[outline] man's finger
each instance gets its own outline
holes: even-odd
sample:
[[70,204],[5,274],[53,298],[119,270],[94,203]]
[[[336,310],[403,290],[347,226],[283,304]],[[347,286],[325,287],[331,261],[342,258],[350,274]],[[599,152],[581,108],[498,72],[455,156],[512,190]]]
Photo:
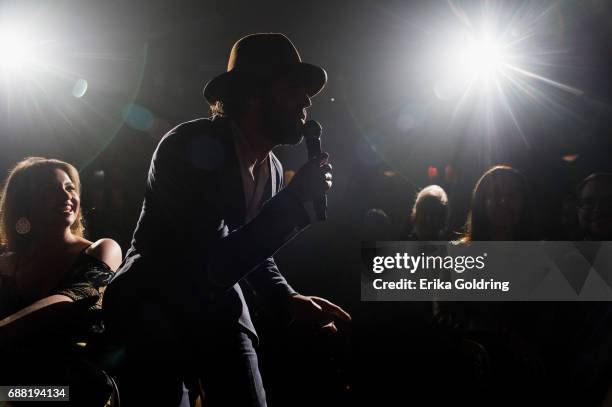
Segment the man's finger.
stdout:
[[333,321],[328,324],[324,325],[321,329],[324,331],[327,331],[332,333],[336,333],[338,332],[338,328],[335,325]]
[[318,156],[318,160],[320,164],[321,165],[325,165],[329,159],[329,155],[327,152],[323,152]]
[[311,304],[318,310],[322,312],[324,311],[322,307],[322,306],[312,299],[311,300]]
[[317,297],[313,297],[313,300],[317,302],[322,308],[324,312],[328,313],[335,316],[340,319],[346,321],[351,321],[351,316],[344,310],[340,307],[323,298]]

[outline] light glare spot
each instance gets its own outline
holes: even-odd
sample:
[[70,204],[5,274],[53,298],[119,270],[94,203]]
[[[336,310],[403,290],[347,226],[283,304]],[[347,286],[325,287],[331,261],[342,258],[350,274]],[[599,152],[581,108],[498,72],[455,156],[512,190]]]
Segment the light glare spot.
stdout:
[[88,82],[84,79],[78,79],[74,85],[72,91],[72,95],[77,98],[82,98],[85,94],[87,92],[88,86]]
[[142,106],[135,103],[132,103],[125,106],[122,112],[123,117],[126,123],[131,127],[137,130],[142,131],[146,131],[152,128],[154,121],[154,117],[152,113],[146,108]]

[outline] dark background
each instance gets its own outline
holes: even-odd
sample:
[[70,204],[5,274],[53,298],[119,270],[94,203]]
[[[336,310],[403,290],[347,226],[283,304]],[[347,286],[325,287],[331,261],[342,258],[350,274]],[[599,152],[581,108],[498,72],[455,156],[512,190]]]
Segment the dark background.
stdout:
[[[288,331],[275,328],[260,314],[263,341],[261,351],[264,375],[272,405],[305,404],[354,404],[362,390],[373,396],[380,389],[418,393],[412,379],[428,374],[442,375],[424,347],[430,340],[426,317],[428,304],[364,304],[359,301],[360,278],[359,243],[364,234],[363,217],[369,208],[383,209],[391,219],[390,239],[397,238],[407,221],[416,191],[429,183],[441,184],[450,195],[452,231],[461,232],[474,182],[491,164],[508,163],[526,174],[537,209],[543,239],[564,239],[560,225],[561,201],[589,172],[610,170],[612,6],[604,0],[549,2],[489,2],[504,29],[515,26],[531,34],[521,46],[522,62],[536,73],[580,90],[580,96],[532,79],[524,79],[523,89],[506,86],[506,97],[521,131],[496,101],[493,124],[484,124],[483,100],[473,97],[455,117],[456,101],[444,101],[435,96],[436,48],[444,44],[445,33],[460,25],[448,1],[144,1],[26,1],[0,2],[1,24],[19,20],[33,34],[40,63],[4,77],[0,85],[0,169],[3,173],[23,157],[34,155],[58,158],[74,163],[82,173],[84,207],[90,239],[113,236],[126,249],[140,209],[149,160],[157,142],[166,131],[182,121],[209,115],[201,90],[206,81],[224,71],[231,45],[242,36],[254,32],[284,32],[294,41],[304,60],[323,66],[329,75],[328,87],[314,99],[310,115],[324,126],[323,143],[334,166],[334,187],[329,196],[328,221],[311,227],[277,254],[277,263],[292,285],[302,293],[321,295],[345,307],[356,319],[336,336],[314,335],[296,326]],[[306,157],[305,146],[279,148],[276,152],[287,170],[297,170]],[[452,2],[478,22],[484,2]],[[88,80],[88,90],[80,99],[71,94],[76,80]],[[406,385],[403,389],[391,386],[395,379]],[[400,367],[404,373],[401,381],[393,370]]]

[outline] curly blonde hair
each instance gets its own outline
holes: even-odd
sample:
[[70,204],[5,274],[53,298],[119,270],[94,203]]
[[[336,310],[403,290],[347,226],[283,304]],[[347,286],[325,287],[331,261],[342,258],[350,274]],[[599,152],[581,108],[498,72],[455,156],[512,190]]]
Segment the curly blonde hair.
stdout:
[[[9,172],[0,197],[0,243],[9,251],[18,253],[27,248],[31,242],[31,234],[19,234],[16,230],[17,221],[21,218],[31,219],[37,204],[32,199],[32,191],[42,173],[50,170],[57,169],[64,171],[75,185],[76,193],[80,196],[81,190],[80,179],[77,169],[70,164],[60,160],[37,157],[28,157],[16,164]],[[70,227],[72,233],[83,238],[84,227],[80,207],[75,221]]]

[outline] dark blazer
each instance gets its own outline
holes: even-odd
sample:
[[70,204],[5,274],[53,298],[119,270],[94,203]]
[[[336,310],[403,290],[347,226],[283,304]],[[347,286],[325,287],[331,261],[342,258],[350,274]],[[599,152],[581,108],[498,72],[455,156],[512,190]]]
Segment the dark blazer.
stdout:
[[309,223],[308,215],[303,206],[289,193],[281,190],[283,173],[281,164],[272,153],[272,172],[263,197],[259,214],[245,225],[245,200],[239,164],[228,119],[216,118],[211,119],[199,119],[181,124],[169,132],[160,142],[152,158],[147,180],[145,198],[130,248],[123,263],[105,294],[104,307],[113,318],[140,318],[130,313],[135,303],[143,302],[159,306],[179,325],[184,326],[205,321],[206,326],[239,326],[256,336],[239,282],[245,277],[256,291],[282,303],[294,292],[279,272],[272,256],[279,248]]

